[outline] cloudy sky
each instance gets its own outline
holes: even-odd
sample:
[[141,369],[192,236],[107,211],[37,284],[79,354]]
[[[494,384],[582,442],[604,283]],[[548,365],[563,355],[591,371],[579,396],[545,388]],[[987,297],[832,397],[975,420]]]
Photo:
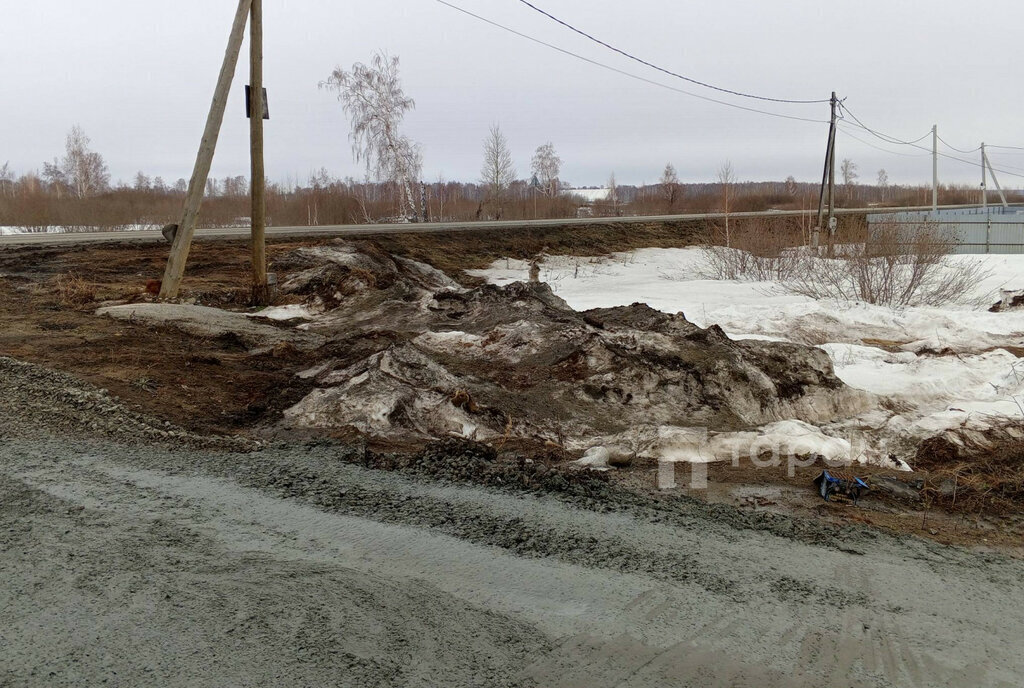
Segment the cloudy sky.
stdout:
[[[272,118],[266,129],[268,174],[276,180],[304,179],[323,166],[336,176],[363,176],[350,151],[347,121],[334,94],[317,88],[337,64],[348,67],[382,49],[401,58],[404,89],[418,104],[406,121],[406,132],[423,146],[426,179],[475,180],[479,175],[482,141],[490,124],[498,123],[509,139],[520,176],[527,176],[532,151],[551,140],[564,162],[562,178],[575,185],[601,185],[613,171],[620,183],[655,182],[666,162],[673,162],[684,181],[710,181],[727,158],[741,180],[819,179],[828,124],[779,118],[723,106],[603,69],[491,26],[432,0],[265,0],[265,76]],[[834,91],[866,126],[904,140],[918,139],[937,123],[942,139],[965,151],[986,143],[1024,147],[1024,91],[1019,87],[1024,60],[1024,2],[995,0],[982,4],[944,0],[807,0],[684,2],[677,0],[533,0],[534,4],[623,49],[677,73],[732,89],[776,98],[820,100]],[[130,179],[138,169],[170,180],[189,176],[236,4],[233,0],[32,0],[0,0],[0,75],[4,106],[0,159],[22,173],[61,153],[66,130],[79,123],[106,159],[114,178]],[[784,105],[722,95],[646,68],[570,32],[515,0],[449,0],[453,4],[568,51],[667,86],[771,112],[818,120],[828,119],[828,104]],[[856,161],[863,181],[873,183],[881,167],[895,183],[930,183],[931,159],[926,151],[882,142],[847,119],[839,136],[837,157]],[[247,132],[242,91],[249,68],[243,51],[213,170],[215,176],[247,174]],[[989,150],[1005,186],[1024,187],[1024,150]],[[981,171],[976,165],[940,157],[942,181],[978,184]],[[976,162],[978,153],[961,154],[943,146],[944,153]]]

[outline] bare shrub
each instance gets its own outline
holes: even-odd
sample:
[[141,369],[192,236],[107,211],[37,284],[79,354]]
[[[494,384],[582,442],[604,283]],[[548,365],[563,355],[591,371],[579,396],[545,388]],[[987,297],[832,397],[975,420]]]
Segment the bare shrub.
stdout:
[[713,233],[711,244],[704,247],[705,261],[698,274],[702,279],[753,281],[782,281],[788,279],[801,262],[800,227],[786,217],[775,220],[759,219],[738,225],[734,223],[730,234],[731,247],[718,244],[718,232]]
[[864,242],[837,246],[834,258],[827,258],[812,252],[801,252],[798,265],[783,282],[783,287],[789,292],[817,299],[834,299],[897,307],[916,305],[943,305],[964,300],[974,286],[990,274],[983,264],[972,262],[955,263],[947,259],[956,245],[956,238],[934,226],[925,224],[912,226],[885,224],[872,227]]

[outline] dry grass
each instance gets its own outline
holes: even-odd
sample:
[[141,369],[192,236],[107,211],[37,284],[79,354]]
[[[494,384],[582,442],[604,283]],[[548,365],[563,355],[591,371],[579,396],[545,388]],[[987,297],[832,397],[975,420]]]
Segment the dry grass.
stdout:
[[926,450],[927,441],[918,454],[918,462],[929,471],[922,495],[931,502],[953,511],[965,513],[1019,513],[1024,501],[1024,442],[1005,442],[988,452],[968,458],[945,461],[942,452],[933,448]]
[[97,290],[95,286],[73,272],[68,272],[57,277],[55,281],[55,293],[60,304],[68,308],[80,308],[88,304],[95,302]]

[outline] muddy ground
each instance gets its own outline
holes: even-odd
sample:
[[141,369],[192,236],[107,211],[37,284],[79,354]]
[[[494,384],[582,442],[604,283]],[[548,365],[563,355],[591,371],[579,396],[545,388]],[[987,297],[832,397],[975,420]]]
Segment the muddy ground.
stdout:
[[[945,512],[912,495],[877,494],[858,507],[822,503],[807,487],[819,467],[771,470],[714,463],[706,490],[658,489],[656,464],[642,462],[603,475],[576,469],[558,447],[503,445],[499,450],[472,442],[388,443],[337,433],[268,433],[265,429],[311,388],[295,375],[311,362],[296,348],[252,355],[236,337],[204,338],[93,315],[106,300],[145,301],[146,282],[161,277],[165,246],[0,249],[0,616],[0,685],[640,686],[683,685],[832,686],[1010,686],[1019,683],[1022,591],[1021,520],[1016,514]],[[390,238],[381,248],[442,267],[453,277],[507,254],[568,251],[576,240],[591,254],[643,245],[686,245],[693,228],[633,229],[596,236],[537,232],[485,242],[473,238],[460,253],[448,249],[458,237]],[[199,242],[194,248],[184,298],[219,307],[245,309],[246,247],[238,242]],[[312,241],[271,243],[271,260]]]
[[[0,400],[0,686],[121,685],[554,686],[1013,686],[1024,669],[1019,640],[1024,630],[1024,561],[877,531],[713,504],[672,493],[644,496],[587,471],[538,480],[481,486],[469,478],[504,475],[493,454],[473,443],[450,441],[378,470],[394,458],[347,445],[281,443],[245,453],[198,446],[178,436],[140,441],[112,426],[85,430],[78,419],[93,417],[92,390],[45,370],[15,367],[11,375],[35,384],[12,386]],[[98,415],[160,426],[115,404]]]
[[[270,425],[314,388],[313,381],[295,376],[319,360],[316,355],[292,349],[251,355],[236,337],[196,337],[172,328],[159,328],[94,316],[95,307],[108,300],[147,301],[146,284],[161,277],[167,249],[162,245],[125,244],[77,247],[0,247],[0,354],[65,372],[105,390],[134,410],[195,433],[248,436],[254,427]],[[821,467],[798,467],[792,476],[786,470],[717,464],[711,466],[711,489],[699,493],[705,498],[751,509],[763,509],[841,522],[863,522],[945,542],[1019,549],[1024,541],[1024,522],[1012,508],[987,509],[959,499],[925,499],[903,490],[878,494],[857,510],[823,505],[805,488]],[[486,266],[499,256],[527,257],[539,251],[597,254],[641,246],[684,246],[703,236],[703,228],[693,225],[564,230],[519,230],[497,237],[463,233],[398,236],[354,241],[437,266],[469,287],[474,283],[461,271]],[[248,250],[243,242],[203,241],[194,245],[182,296],[188,301],[244,311],[247,306]],[[638,490],[655,490],[656,466],[638,464],[628,471],[618,471],[615,478]],[[272,264],[303,246],[330,244],[326,240],[271,240],[268,251]],[[910,482],[933,485],[948,481],[946,474],[923,471]],[[416,450],[416,444],[370,441],[374,448]],[[344,441],[365,441],[342,433],[317,432]],[[865,473],[905,479],[892,471],[865,469]],[[509,443],[507,450],[537,450]],[[558,461],[568,458],[557,454],[545,460]]]

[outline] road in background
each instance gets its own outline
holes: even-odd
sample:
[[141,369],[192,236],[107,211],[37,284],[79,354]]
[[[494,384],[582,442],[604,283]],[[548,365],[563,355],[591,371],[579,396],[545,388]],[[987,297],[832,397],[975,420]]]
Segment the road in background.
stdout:
[[[333,237],[452,232],[457,231],[499,231],[497,230],[664,223],[719,220],[728,217],[732,219],[811,216],[817,213],[812,210],[789,210],[728,213],[703,213],[657,216],[612,217],[470,222],[417,223],[267,227],[266,235],[282,237],[325,236]],[[47,232],[17,234],[0,237],[0,247],[24,245],[52,245],[115,242],[144,242],[165,241],[160,231],[155,230],[76,232],[69,233]],[[239,227],[203,228],[197,230],[196,239],[237,239],[249,237],[249,226]],[[836,210],[836,215],[855,215],[870,212],[898,212],[931,209],[923,207],[900,208],[853,208]],[[940,206],[944,209],[973,208],[978,205]]]

